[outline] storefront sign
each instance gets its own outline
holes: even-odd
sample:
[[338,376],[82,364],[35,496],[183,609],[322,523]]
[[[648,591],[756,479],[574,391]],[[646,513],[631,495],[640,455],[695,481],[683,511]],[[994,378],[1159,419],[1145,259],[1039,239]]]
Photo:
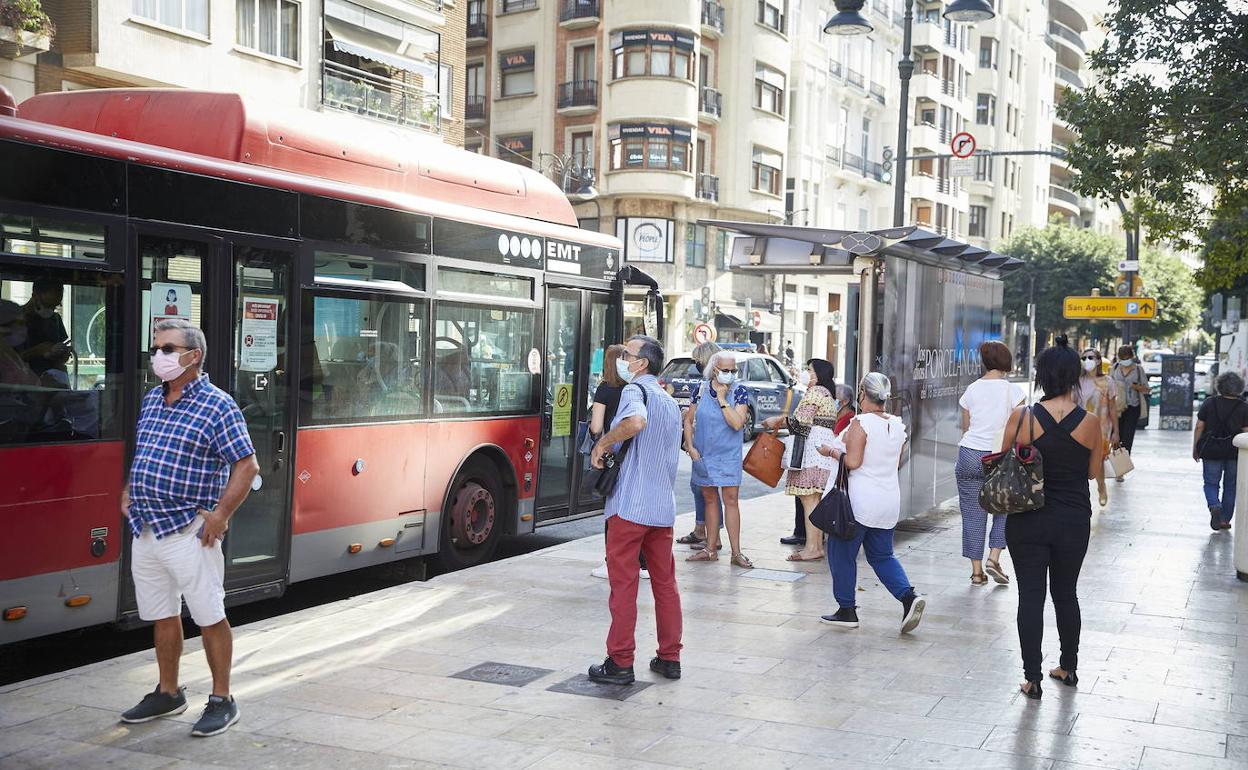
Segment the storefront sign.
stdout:
[[498,138],[498,143],[507,151],[517,154],[526,156],[532,152],[533,144],[533,136],[530,134],[525,134]]
[[269,372],[277,366],[277,326],[279,307],[279,301],[270,299],[243,297],[243,313],[240,325],[239,370],[251,372]]
[[643,29],[639,30],[627,30],[612,37],[611,48],[642,46],[648,45],[655,46],[673,46],[680,49],[693,50],[695,42],[693,36],[688,33],[677,30],[663,29]]
[[611,138],[619,137],[624,138],[644,138],[667,139],[677,142],[689,143],[692,139],[691,128],[670,124],[663,124],[647,123],[645,124],[619,124],[613,127]]
[[630,261],[649,262],[673,262],[673,221],[668,219],[653,218],[627,217],[617,219],[617,235],[625,244],[625,258]]
[[535,65],[535,53],[534,49],[523,50],[500,54],[499,59],[499,68],[504,71],[525,70],[533,69]]

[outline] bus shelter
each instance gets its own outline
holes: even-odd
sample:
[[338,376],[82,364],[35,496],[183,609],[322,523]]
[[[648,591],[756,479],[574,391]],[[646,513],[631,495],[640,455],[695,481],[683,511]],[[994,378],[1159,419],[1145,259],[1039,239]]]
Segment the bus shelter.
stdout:
[[893,382],[893,398],[887,410],[904,418],[911,441],[901,479],[904,511],[916,515],[956,495],[954,471],[961,432],[959,396],[982,373],[977,347],[984,341],[1002,337],[1002,276],[1021,267],[1024,262],[917,227],[905,227],[865,232],[726,220],[703,220],[698,223],[716,227],[732,235],[731,269],[737,272],[780,275],[819,274],[844,276],[849,285],[844,323],[845,369],[837,378],[854,384],[868,371],[881,371]]

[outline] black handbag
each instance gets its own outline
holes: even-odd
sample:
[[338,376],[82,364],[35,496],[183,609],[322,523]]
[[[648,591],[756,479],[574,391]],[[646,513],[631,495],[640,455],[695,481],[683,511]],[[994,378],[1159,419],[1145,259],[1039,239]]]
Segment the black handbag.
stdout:
[[853,539],[857,533],[858,524],[854,516],[848,490],[848,470],[842,458],[833,487],[824,495],[810,515],[811,524],[835,538],[843,541]]
[[[623,462],[632,444],[635,437],[631,437],[622,443],[618,451],[613,454],[609,453],[604,455],[604,468],[590,468],[585,477],[585,485],[591,487],[602,497],[610,497],[614,491]],[[645,387],[638,385],[644,405],[648,405]]]
[[1022,422],[1020,418],[1008,450],[988,455],[982,458],[985,475],[985,480],[979,495],[980,506],[989,513],[1001,515],[1031,511],[1043,507],[1045,501],[1043,463],[1041,454],[1034,444],[1034,416],[1028,407],[1023,407],[1029,427],[1029,436],[1027,445],[1018,445],[1018,438]]

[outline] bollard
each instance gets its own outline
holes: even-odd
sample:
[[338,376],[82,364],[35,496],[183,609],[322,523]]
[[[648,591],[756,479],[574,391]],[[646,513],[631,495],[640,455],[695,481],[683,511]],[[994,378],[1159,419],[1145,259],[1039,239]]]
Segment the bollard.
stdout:
[[[1244,523],[1248,515],[1248,479],[1245,475],[1248,471],[1248,451],[1248,433],[1241,433],[1233,439],[1234,445],[1239,449],[1238,460],[1236,492],[1236,504],[1233,518],[1234,566],[1239,580],[1248,582],[1248,523]],[[1243,534],[1238,533],[1240,529],[1246,530]]]

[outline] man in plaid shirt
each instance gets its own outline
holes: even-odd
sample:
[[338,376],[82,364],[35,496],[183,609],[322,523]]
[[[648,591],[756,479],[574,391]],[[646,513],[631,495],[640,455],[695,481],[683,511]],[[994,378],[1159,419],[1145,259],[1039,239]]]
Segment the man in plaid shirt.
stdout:
[[178,671],[183,642],[181,612],[183,599],[202,633],[203,645],[214,684],[206,709],[192,730],[192,736],[207,736],[225,732],[240,716],[229,688],[233,636],[224,611],[224,557],[221,544],[231,516],[248,495],[259,468],[245,421],[232,397],[212,384],[201,369],[207,347],[202,331],[186,321],[174,319],[155,323],[151,369],[164,383],[144,396],[139,416],[135,452],[121,506],[133,534],[132,572],[140,618],[153,622],[160,684],[137,705],[122,715],[122,722],[137,723],[182,713],[187,707],[185,692],[178,684]]

